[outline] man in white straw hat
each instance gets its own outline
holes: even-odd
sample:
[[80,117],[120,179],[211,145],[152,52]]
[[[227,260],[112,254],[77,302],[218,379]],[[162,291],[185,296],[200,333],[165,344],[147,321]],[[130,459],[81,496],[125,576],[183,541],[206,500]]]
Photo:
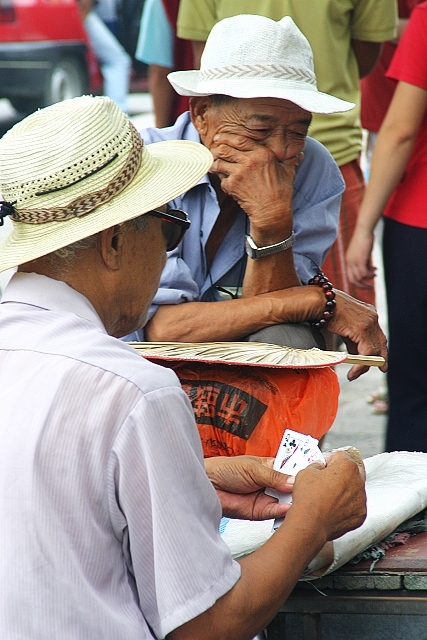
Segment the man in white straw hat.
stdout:
[[[225,18],[242,14],[258,14],[278,21],[286,15],[291,17],[307,38],[313,51],[315,72],[319,89],[345,100],[355,103],[354,108],[346,112],[329,115],[314,112],[309,135],[324,144],[331,154],[339,167],[346,184],[341,203],[340,222],[337,239],[326,257],[323,269],[338,288],[367,303],[375,304],[374,289],[364,290],[351,284],[347,279],[344,255],[353,232],[363,196],[364,183],[359,161],[362,148],[362,129],[360,121],[360,80],[374,68],[381,51],[382,44],[395,38],[397,21],[397,0],[245,0],[180,0],[177,24],[177,37],[192,41],[195,62],[193,67],[198,68],[203,47],[215,23]],[[410,0],[409,4],[414,6],[418,0]]]
[[[190,96],[190,112],[182,114],[173,127],[162,129],[146,129],[141,134],[147,142],[175,139],[199,141],[210,149],[215,159],[209,173],[196,186],[174,201],[174,205],[189,211],[193,223],[183,243],[168,258],[159,290],[154,299],[145,331],[134,334],[126,339],[160,341],[205,341],[240,340],[251,334],[253,340],[306,348],[320,344],[320,333],[300,324],[282,324],[313,321],[342,336],[352,351],[386,356],[386,338],[379,327],[375,310],[340,292],[336,292],[336,309],[332,293],[323,294],[332,287],[326,280],[315,281],[322,286],[301,286],[316,276],[337,232],[340,198],[344,185],[341,175],[331,156],[321,144],[307,137],[312,113],[333,113],[351,109],[353,105],[317,90],[310,44],[288,16],[277,22],[261,16],[242,15],[222,20],[214,26],[206,43],[200,70],[169,73],[169,80],[179,94]],[[368,369],[357,365],[349,371],[352,380]]]
[[[292,491],[288,477],[273,471],[262,458],[210,459],[205,468],[192,408],[174,373],[141,358],[131,347],[114,338],[141,326],[164,265],[166,252],[178,243],[189,224],[185,212],[166,210],[165,203],[193,185],[208,169],[212,157],[201,144],[171,141],[146,148],[130,121],[109,98],[81,97],[40,110],[12,128],[0,141],[0,186],[4,199],[0,207],[0,221],[10,215],[14,228],[0,247],[0,270],[18,265],[0,303],[0,385],[2,396],[0,426],[0,638],[103,640],[163,638],[250,639],[277,611],[310,560],[326,542],[361,524],[365,514],[364,478],[358,467],[344,451],[332,455],[326,467],[309,467],[296,478],[291,509],[266,496],[263,487]],[[285,523],[264,547],[240,563],[234,561],[219,534],[220,514],[261,519],[285,514]]]

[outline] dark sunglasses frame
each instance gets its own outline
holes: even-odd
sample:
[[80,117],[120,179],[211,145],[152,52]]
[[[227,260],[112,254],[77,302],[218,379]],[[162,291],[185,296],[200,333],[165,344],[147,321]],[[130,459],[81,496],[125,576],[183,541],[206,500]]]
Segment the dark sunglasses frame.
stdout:
[[[167,243],[166,251],[171,251],[177,247],[183,238],[184,234],[190,226],[191,222],[186,212],[179,209],[170,208],[168,204],[166,212],[155,210],[147,212],[146,215],[150,215],[158,218],[162,220],[162,231]],[[172,229],[169,225],[173,225],[178,228],[172,237],[171,233]],[[181,214],[179,216],[175,214]]]

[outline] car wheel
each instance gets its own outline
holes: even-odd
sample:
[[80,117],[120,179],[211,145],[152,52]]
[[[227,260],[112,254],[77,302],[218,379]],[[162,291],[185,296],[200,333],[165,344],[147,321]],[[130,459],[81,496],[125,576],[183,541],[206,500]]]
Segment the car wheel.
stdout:
[[43,102],[43,106],[48,106],[52,104],[84,94],[87,90],[87,78],[78,60],[70,58],[61,60],[56,63],[52,70],[44,91]]
[[77,59],[73,58],[68,58],[57,61],[53,67],[45,84],[42,96],[34,98],[14,97],[10,99],[13,107],[19,112],[26,115],[35,111],[40,108],[71,98],[85,94],[88,90],[88,83],[86,73]]

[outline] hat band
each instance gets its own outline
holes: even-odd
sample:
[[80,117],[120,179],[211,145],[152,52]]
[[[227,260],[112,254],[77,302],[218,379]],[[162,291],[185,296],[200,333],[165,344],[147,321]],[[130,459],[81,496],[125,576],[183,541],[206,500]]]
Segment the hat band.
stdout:
[[[14,221],[29,224],[42,224],[57,221],[64,221],[76,217],[80,217],[90,212],[109,201],[123,190],[133,179],[141,166],[143,141],[133,124],[129,122],[131,133],[131,149],[123,167],[103,189],[81,196],[65,206],[61,207],[29,209],[23,209],[17,210],[15,206],[14,214],[9,217]],[[118,156],[117,154],[106,163],[78,180],[79,182],[101,170]],[[71,187],[73,183],[62,188]]]
[[200,70],[199,82],[226,79],[234,80],[242,78],[250,78],[256,80],[263,77],[272,78],[279,78],[283,80],[287,80],[308,83],[316,87],[316,78],[314,73],[309,69],[303,69],[287,65],[275,64],[254,64],[250,65],[233,65],[216,68],[211,68]]

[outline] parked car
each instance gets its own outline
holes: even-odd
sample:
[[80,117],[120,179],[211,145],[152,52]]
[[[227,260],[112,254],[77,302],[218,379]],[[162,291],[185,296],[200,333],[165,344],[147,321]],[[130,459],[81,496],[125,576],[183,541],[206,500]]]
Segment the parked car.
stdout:
[[99,74],[93,54],[89,49],[87,37],[76,0],[0,0],[0,97],[9,99],[15,109],[24,113],[29,113],[39,108],[70,98],[87,93],[99,82]]

